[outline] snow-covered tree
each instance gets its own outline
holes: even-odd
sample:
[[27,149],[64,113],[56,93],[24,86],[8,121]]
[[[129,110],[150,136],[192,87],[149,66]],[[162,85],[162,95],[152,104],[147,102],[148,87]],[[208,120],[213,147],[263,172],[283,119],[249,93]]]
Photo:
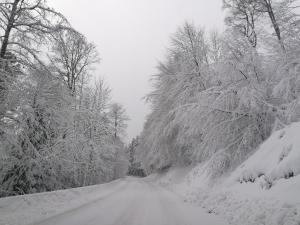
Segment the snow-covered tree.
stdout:
[[[184,165],[208,161],[217,165],[209,167],[212,173],[220,174],[234,168],[242,162],[276,129],[299,119],[298,70],[298,28],[297,17],[291,5],[295,1],[250,1],[225,1],[228,15],[226,20],[228,25],[227,30],[222,35],[212,34],[209,39],[202,30],[197,30],[194,25],[185,24],[172,36],[166,62],[159,64],[158,69],[159,73],[153,78],[154,82],[153,89],[148,98],[152,106],[152,112],[148,117],[141,136],[138,151],[139,158],[148,172],[178,164]],[[267,27],[257,26],[268,18],[275,35]],[[294,27],[287,33],[284,27]],[[276,21],[271,21],[274,15]],[[276,23],[280,29],[276,29]]]
[[74,96],[76,91],[76,86],[77,86],[81,77],[86,75],[91,71],[91,66],[99,61],[98,54],[94,45],[90,43],[88,43],[85,37],[77,32],[72,30],[62,30],[56,33],[55,38],[53,49],[53,53],[50,59],[52,63],[59,76],[61,76],[66,83],[67,87],[69,88]]
[[12,0],[14,1],[5,0],[0,3],[0,68],[1,72],[0,77],[0,117],[2,118],[8,109],[7,106],[7,98],[9,87],[15,78],[22,70],[22,66],[34,66],[38,62],[43,65],[44,65],[41,59],[39,48],[49,40],[52,38],[52,34],[63,29],[71,29],[67,21],[62,14],[48,7],[45,0]]
[[142,167],[141,166],[141,162],[138,161],[137,156],[137,150],[139,143],[139,136],[136,137],[132,139],[132,140],[127,147],[126,152],[127,150],[127,156],[129,159],[129,165],[127,174],[131,176],[138,176],[142,177],[145,176],[145,173]]
[[[0,64],[0,188],[0,196],[23,194],[89,185],[110,181],[125,174],[127,170],[126,158],[121,153],[126,151],[122,140],[115,137],[115,122],[111,121],[109,106],[111,104],[110,89],[103,79],[95,79],[95,83],[90,83],[89,77],[92,71],[92,66],[99,61],[96,47],[88,42],[84,36],[71,28],[64,16],[47,6],[45,1],[41,0],[35,1],[14,0],[0,2]],[[123,107],[118,113],[117,128],[117,136],[125,131],[125,116]],[[46,52],[47,48],[52,50],[48,59]]]
[[126,113],[126,111],[122,105],[118,103],[114,103],[110,106],[109,117],[111,121],[113,132],[114,137],[116,138],[120,138],[124,133],[127,126],[126,122],[130,119],[129,118]]

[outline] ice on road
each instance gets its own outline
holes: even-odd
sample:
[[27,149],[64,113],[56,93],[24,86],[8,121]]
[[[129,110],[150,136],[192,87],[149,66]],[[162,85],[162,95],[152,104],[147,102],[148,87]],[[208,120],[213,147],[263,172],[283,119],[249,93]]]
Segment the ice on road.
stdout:
[[35,225],[122,225],[226,225],[223,219],[215,215],[209,214],[199,207],[185,202],[178,196],[172,192],[141,179],[129,178],[118,181],[106,186],[107,189],[111,188],[112,192],[108,192],[103,196],[99,197],[90,202],[68,211],[34,224]]

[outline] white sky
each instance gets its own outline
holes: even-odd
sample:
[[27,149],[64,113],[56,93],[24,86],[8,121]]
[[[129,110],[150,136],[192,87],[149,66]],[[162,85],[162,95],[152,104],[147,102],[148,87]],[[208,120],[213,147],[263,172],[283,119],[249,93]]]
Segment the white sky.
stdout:
[[122,104],[126,108],[127,112],[131,119],[129,123],[127,140],[139,134],[142,130],[145,118],[149,112],[149,108],[142,99],[150,90],[150,85],[149,81],[150,77],[156,73],[156,67],[158,60],[164,60],[165,50],[169,43],[169,38],[171,34],[175,32],[177,27],[183,24],[185,20],[193,22],[196,26],[204,26],[207,30],[216,29],[222,30],[223,26],[222,0],[48,0],[48,4],[65,15],[75,29],[87,36],[88,40],[96,44],[102,60],[96,72],[98,75],[104,77],[108,84],[113,90],[113,100]]

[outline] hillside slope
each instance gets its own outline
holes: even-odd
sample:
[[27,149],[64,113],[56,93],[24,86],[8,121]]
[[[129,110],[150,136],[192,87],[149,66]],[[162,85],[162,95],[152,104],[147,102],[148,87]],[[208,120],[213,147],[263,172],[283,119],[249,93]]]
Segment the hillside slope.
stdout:
[[172,189],[176,192],[185,196],[187,200],[195,202],[207,209],[208,212],[219,214],[226,217],[232,224],[255,225],[259,224],[274,225],[300,225],[300,121],[274,133],[260,146],[256,152],[234,171],[218,178],[213,178],[210,172],[211,170],[212,162],[208,162],[188,170],[179,168],[173,169],[162,175],[157,175],[155,178],[159,183]]

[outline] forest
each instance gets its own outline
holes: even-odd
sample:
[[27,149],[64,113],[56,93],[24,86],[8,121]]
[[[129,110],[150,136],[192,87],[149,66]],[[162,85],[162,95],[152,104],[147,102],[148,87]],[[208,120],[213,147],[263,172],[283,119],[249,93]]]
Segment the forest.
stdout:
[[0,4],[0,197],[13,195],[24,194],[97,184],[110,181],[122,176],[125,170],[124,144],[122,138],[129,119],[123,106],[111,100],[111,90],[103,78],[96,76],[94,67],[101,61],[95,45],[87,40],[85,36],[72,27],[66,18],[60,13],[48,6],[46,0],[2,0]]
[[[300,225],[300,21],[299,0],[123,0],[79,1],[58,0],[60,7],[70,19],[50,6],[50,0],[0,0],[0,225],[110,225],[114,224],[133,225]],[[210,27],[215,15],[224,16],[223,29]],[[111,74],[99,75],[99,66],[106,68]],[[151,71],[156,66],[155,74],[145,77],[141,71]],[[88,37],[101,44],[107,48],[98,47]],[[188,18],[202,18],[196,24]],[[143,78],[151,78],[145,87]],[[69,21],[76,21],[77,29]],[[83,9],[83,4],[93,9]],[[102,63],[107,56],[109,63]],[[165,54],[159,56],[160,48]]]
[[146,96],[146,100],[151,106],[151,112],[148,116],[142,133],[127,146],[123,140],[129,118],[124,107],[111,99],[111,89],[103,78],[95,75],[95,67],[101,62],[97,47],[71,25],[65,16],[48,6],[46,0],[3,0],[0,4],[0,170],[0,197],[6,196],[56,190],[102,183],[122,177],[126,174],[142,176],[174,166],[187,166],[207,162],[211,177],[219,177],[228,172],[232,171],[249,157],[273,132],[299,120],[300,114],[299,96],[300,89],[299,68],[300,50],[300,24],[297,0],[223,0],[226,29],[222,32],[215,30],[209,31],[190,22],[185,22],[171,36],[165,59],[157,65],[158,73],[151,78],[152,92]]
[[153,91],[147,95],[147,101],[151,104],[152,112],[148,117],[141,135],[138,150],[139,157],[148,173],[163,170],[172,166],[182,166],[195,165],[205,162],[209,163],[208,170],[212,177],[219,177],[228,172],[232,171],[249,157],[273,132],[299,120],[300,112],[300,81],[299,76],[300,66],[300,24],[297,1],[293,0],[223,0],[223,7],[226,27],[224,33],[214,30],[209,32],[203,27],[199,27],[189,22],[180,26],[172,36],[166,53],[167,57],[157,65],[158,72],[152,79]]

